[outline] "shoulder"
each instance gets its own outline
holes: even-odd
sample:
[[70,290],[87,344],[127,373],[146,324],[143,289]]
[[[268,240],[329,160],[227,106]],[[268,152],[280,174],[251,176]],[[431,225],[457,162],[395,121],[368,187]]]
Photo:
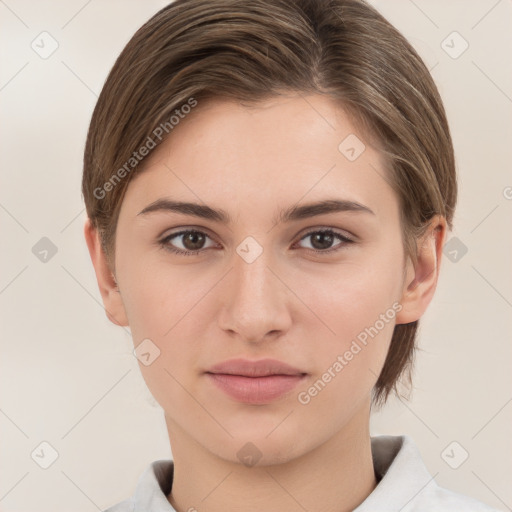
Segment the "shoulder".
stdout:
[[399,510],[403,512],[430,512],[434,510],[438,512],[498,512],[497,510],[474,499],[439,486],[435,480],[436,475],[432,476],[424,464],[417,446],[409,436],[382,436],[372,437],[372,453],[375,471],[381,479],[374,490],[355,512],[369,512],[375,510],[386,511]]
[[437,512],[499,512],[498,510],[479,501],[468,496],[434,485],[429,492],[419,496],[411,509],[406,509],[402,512],[409,511],[416,511],[420,512],[430,510],[434,507]]
[[129,498],[125,500],[104,510],[103,512],[133,512],[134,510],[134,504],[132,499],[130,498]]
[[151,463],[142,474],[139,478],[133,495],[125,500],[114,505],[103,511],[104,512],[175,512],[167,500],[167,495],[172,487],[173,471],[173,460],[159,460]]

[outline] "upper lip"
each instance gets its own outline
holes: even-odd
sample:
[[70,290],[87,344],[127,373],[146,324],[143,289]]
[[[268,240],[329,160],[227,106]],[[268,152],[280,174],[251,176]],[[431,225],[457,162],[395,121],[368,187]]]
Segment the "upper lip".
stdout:
[[262,377],[272,375],[305,375],[306,373],[281,361],[269,358],[260,360],[234,359],[228,360],[217,364],[211,367],[206,373],[228,374],[252,377]]

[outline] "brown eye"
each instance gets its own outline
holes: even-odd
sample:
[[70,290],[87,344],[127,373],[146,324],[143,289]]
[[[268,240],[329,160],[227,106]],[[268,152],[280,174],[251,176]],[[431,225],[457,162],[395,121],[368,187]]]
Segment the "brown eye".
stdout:
[[[305,247],[316,252],[328,253],[340,249],[349,244],[354,243],[354,241],[345,236],[330,229],[328,230],[318,230],[307,233],[301,240],[302,241],[309,238],[311,240],[310,247]],[[333,246],[336,239],[337,240],[341,241]]]
[[[184,230],[179,232],[170,234],[161,240],[160,244],[163,248],[179,255],[195,255],[200,253],[204,250],[213,247],[205,244],[210,237],[206,233],[196,230]],[[301,238],[301,242],[309,238],[311,240],[310,247],[304,247],[316,253],[327,254],[337,251],[355,242],[342,234],[329,229],[311,231]],[[340,242],[335,244],[336,239]]]
[[311,241],[313,248],[321,250],[324,249],[330,249],[335,239],[332,233],[318,232],[320,233],[315,233],[311,235]]
[[173,252],[186,255],[191,254],[195,254],[209,247],[204,244],[210,237],[205,233],[195,230],[185,230],[180,232],[174,233],[167,236],[160,242],[161,246]]
[[206,237],[202,233],[198,232],[190,232],[183,236],[183,244],[187,250],[197,250],[203,248],[204,242]]

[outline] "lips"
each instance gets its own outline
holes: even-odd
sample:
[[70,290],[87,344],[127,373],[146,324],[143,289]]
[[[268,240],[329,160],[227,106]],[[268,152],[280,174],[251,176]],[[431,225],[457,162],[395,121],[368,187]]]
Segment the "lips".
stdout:
[[205,372],[210,381],[219,389],[237,401],[249,404],[262,404],[269,403],[285,395],[295,388],[306,377],[307,373],[275,359],[267,359],[256,361],[240,359],[233,359],[213,366],[209,371]]
[[305,375],[306,373],[283,362],[273,359],[265,359],[254,361],[243,359],[233,359],[215,365],[207,371],[207,373],[235,375],[250,377],[263,377],[271,375]]

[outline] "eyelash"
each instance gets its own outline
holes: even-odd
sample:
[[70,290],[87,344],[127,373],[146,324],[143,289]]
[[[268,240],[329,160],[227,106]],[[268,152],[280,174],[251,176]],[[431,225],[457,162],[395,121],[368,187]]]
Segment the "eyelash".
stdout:
[[[314,253],[323,255],[332,253],[341,250],[347,245],[355,243],[355,241],[331,229],[317,229],[308,232],[300,238],[299,242],[311,235],[319,233],[332,235],[342,242],[333,248],[324,250],[310,249],[305,249]],[[174,247],[168,244],[171,240],[182,235],[193,233],[198,233],[204,235],[209,238],[208,234],[202,231],[193,229],[189,229],[167,235],[158,243],[161,247],[173,253],[184,256],[192,256],[204,251],[206,249],[201,249],[194,251],[185,251]]]

